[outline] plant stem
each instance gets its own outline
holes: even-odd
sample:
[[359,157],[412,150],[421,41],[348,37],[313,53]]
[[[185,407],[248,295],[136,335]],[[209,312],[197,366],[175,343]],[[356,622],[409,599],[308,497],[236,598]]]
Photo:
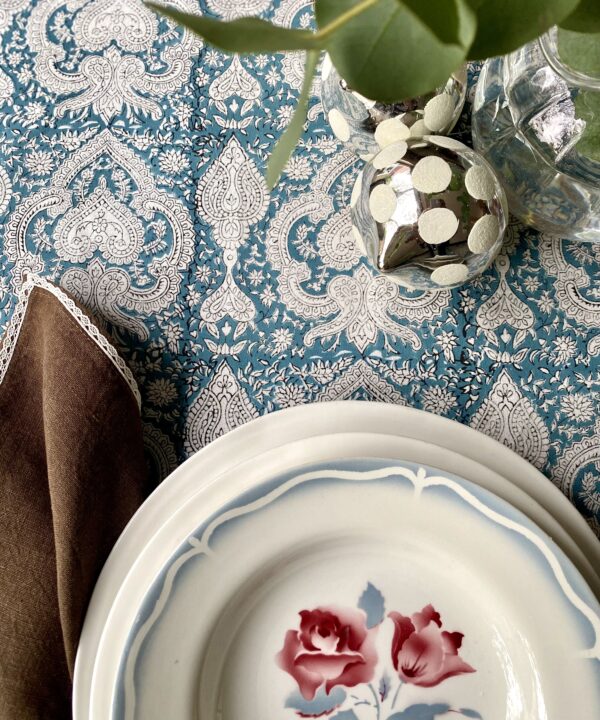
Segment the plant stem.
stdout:
[[345,12],[341,14],[334,20],[315,33],[316,37],[320,40],[326,39],[344,25],[355,17],[361,14],[371,7],[379,2],[381,0],[361,0],[361,1]]
[[276,145],[268,162],[266,173],[266,180],[268,188],[272,190],[291,155],[303,131],[304,122],[306,118],[312,81],[314,77],[320,54],[318,50],[311,50],[306,53],[305,72],[303,84],[297,106],[291,121]]
[[395,706],[396,702],[403,683],[400,680],[400,683],[397,689],[392,702],[392,710]]
[[375,701],[376,707],[377,716],[377,720],[380,720],[381,710],[381,706],[379,698],[377,693],[375,689],[372,684],[373,683],[369,683],[368,687],[373,695]]

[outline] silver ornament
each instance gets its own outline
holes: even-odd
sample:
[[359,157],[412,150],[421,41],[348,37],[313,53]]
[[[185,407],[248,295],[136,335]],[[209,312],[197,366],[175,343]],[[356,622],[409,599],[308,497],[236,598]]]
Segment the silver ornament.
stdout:
[[351,197],[353,231],[359,245],[363,246],[373,266],[401,285],[411,289],[436,290],[458,286],[482,273],[499,252],[508,216],[504,193],[491,168],[481,156],[457,140],[443,136],[427,136],[421,139],[398,140],[381,150],[364,168],[358,177]]

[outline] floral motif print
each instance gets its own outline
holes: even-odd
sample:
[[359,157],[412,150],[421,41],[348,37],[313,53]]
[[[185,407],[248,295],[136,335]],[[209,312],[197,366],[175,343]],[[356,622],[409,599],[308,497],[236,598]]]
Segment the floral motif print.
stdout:
[[374,643],[375,630],[366,628],[366,614],[360,610],[332,607],[321,607],[310,611],[304,610],[300,612],[301,620],[299,630],[289,630],[286,635],[283,649],[278,656],[279,665],[295,679],[302,695],[307,700],[312,700],[318,688],[324,686],[327,694],[337,685],[349,687],[368,682],[372,679],[377,658]]
[[441,631],[442,625],[440,615],[430,604],[424,608],[410,617],[404,616],[397,612],[390,613],[389,617],[393,620],[395,627],[392,649],[392,661],[399,676],[404,682],[424,687],[431,687],[437,685],[447,678],[465,673],[471,673],[476,671],[457,654],[462,643],[463,633]]
[[[5,0],[0,3],[0,107],[4,120],[0,135],[0,333],[11,317],[23,275],[34,272],[61,285],[100,319],[137,378],[146,401],[154,380],[173,382],[178,394],[169,404],[143,403],[142,414],[150,440],[159,432],[178,462],[245,420],[300,403],[345,399],[377,400],[415,406],[479,428],[523,455],[554,481],[598,529],[600,514],[583,483],[598,455],[600,324],[600,248],[546,237],[513,222],[501,256],[478,281],[449,293],[407,293],[378,280],[356,245],[345,211],[360,164],[332,135],[320,103],[318,81],[313,88],[306,131],[276,189],[268,194],[261,183],[266,161],[298,92],[301,55],[230,56],[209,46],[148,9],[141,0]],[[254,13],[285,26],[309,27],[313,21],[313,4],[307,0],[172,0],[178,9],[228,19]],[[457,132],[468,144],[470,108],[467,104]],[[478,69],[472,66],[470,87],[473,94]]]
[[[278,666],[293,678],[298,688],[289,695],[285,706],[301,717],[328,717],[332,720],[359,720],[358,709],[362,720],[366,707],[373,711],[375,720],[432,720],[440,713],[456,713],[462,716],[483,720],[477,711],[462,707],[455,709],[449,704],[439,702],[439,694],[434,697],[434,704],[426,704],[428,690],[454,677],[477,672],[459,655],[464,633],[443,631],[440,613],[430,604],[409,616],[393,611],[386,616],[395,626],[390,650],[378,653],[376,646],[380,628],[385,619],[385,599],[379,589],[369,582],[354,608],[329,605],[301,611],[299,627],[286,631],[283,647],[276,656]],[[423,689],[423,699],[400,712],[396,710],[403,685],[412,685]],[[388,670],[389,660],[395,672],[395,680]],[[379,682],[373,682],[378,674]]]

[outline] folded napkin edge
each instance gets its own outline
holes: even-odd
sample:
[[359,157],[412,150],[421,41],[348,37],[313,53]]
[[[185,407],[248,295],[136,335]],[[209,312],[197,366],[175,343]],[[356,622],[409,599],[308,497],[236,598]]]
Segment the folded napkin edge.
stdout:
[[133,394],[139,409],[141,406],[141,397],[137,383],[130,369],[115,348],[84,311],[62,289],[39,276],[32,274],[28,274],[17,295],[17,303],[8,324],[0,345],[0,385],[5,376],[16,348],[25,317],[31,292],[37,287],[51,293],[63,306],[76,322],[109,359],[123,378]]

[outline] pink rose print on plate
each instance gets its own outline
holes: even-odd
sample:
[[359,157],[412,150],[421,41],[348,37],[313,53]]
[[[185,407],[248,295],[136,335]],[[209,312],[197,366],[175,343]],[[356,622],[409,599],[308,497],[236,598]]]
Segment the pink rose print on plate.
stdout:
[[[439,716],[453,713],[476,720],[483,720],[482,715],[474,709],[452,705],[436,696],[428,699],[430,688],[455,675],[476,672],[458,655],[464,634],[444,631],[440,615],[431,604],[409,617],[393,611],[388,616],[394,624],[391,658],[397,677],[390,677],[387,650],[379,663],[375,645],[378,629],[386,616],[384,595],[369,581],[354,608],[329,605],[300,611],[299,628],[286,631],[283,649],[275,656],[279,667],[293,677],[299,687],[286,698],[285,708],[292,710],[301,718],[322,718],[328,720],[435,720]],[[423,697],[416,698],[417,702],[401,710],[397,709],[403,687],[407,684],[423,688]]]
[[367,628],[367,615],[363,610],[330,606],[325,606],[310,610],[303,610],[299,613],[301,618],[299,630],[289,630],[286,634],[283,648],[277,656],[278,665],[296,680],[301,694],[306,700],[312,700],[320,687],[324,686],[326,694],[337,685],[351,687],[368,682],[373,678],[377,657],[375,649],[375,628]]
[[392,662],[401,680],[407,683],[423,687],[432,687],[451,677],[462,674],[475,672],[475,669],[465,662],[458,653],[462,643],[463,634],[459,632],[449,632],[442,630],[442,622],[439,614],[432,605],[428,605],[420,612],[416,612],[410,618],[397,612],[392,612],[388,614],[396,626],[392,643]]

